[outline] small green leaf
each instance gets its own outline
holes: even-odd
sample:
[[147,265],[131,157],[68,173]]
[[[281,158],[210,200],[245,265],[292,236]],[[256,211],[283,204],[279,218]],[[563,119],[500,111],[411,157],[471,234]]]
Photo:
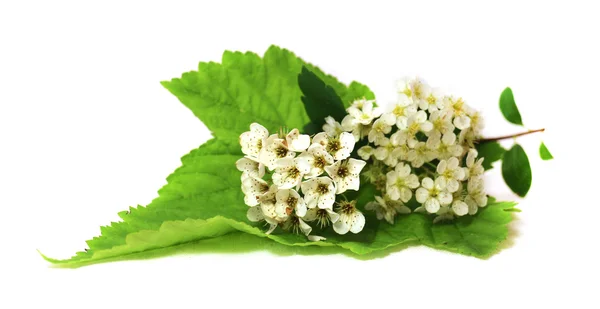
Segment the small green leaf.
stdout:
[[487,170],[491,169],[493,163],[500,160],[503,156],[506,151],[498,142],[492,141],[494,142],[485,142],[475,145],[478,152],[478,157],[483,157],[484,159],[482,165],[486,171]]
[[506,87],[501,94],[499,104],[500,102],[500,109],[505,118],[510,122],[514,124],[523,126],[523,124],[520,113],[516,105],[514,98],[513,93],[510,87]]
[[516,144],[508,151],[503,155],[502,174],[506,183],[513,192],[522,197],[526,195],[530,188],[532,180],[532,174],[530,164],[526,153],[520,145]]
[[298,84],[303,94],[302,99],[306,111],[311,121],[304,129],[305,133],[310,134],[315,134],[321,131],[321,127],[325,124],[325,117],[332,116],[336,121],[341,122],[346,113],[342,101],[333,88],[329,86],[315,74],[305,67],[303,67],[301,72],[298,77]]
[[547,148],[543,142],[542,142],[539,149],[540,156],[542,159],[543,160],[550,160],[554,158]]

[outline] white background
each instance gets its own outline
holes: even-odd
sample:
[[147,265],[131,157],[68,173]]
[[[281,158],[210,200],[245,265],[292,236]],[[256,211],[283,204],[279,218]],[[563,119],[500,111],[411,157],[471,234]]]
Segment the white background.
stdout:
[[[96,4],[18,1],[0,4],[0,279],[0,308],[23,308],[38,304],[56,308],[95,307],[113,308],[198,307],[326,308],[417,307],[474,308],[543,307],[598,308],[598,213],[597,152],[599,60],[597,9],[589,2],[513,2],[431,3],[423,1],[393,2],[243,2],[213,1],[191,5],[174,2],[129,4],[102,2]],[[530,154],[534,183],[527,198],[521,201],[512,246],[486,261],[416,246],[369,262],[342,256],[276,256],[267,252],[232,255],[213,254],[181,255],[158,259],[100,264],[73,270],[52,268],[38,256],[36,249],[59,259],[85,248],[85,240],[100,233],[98,227],[118,218],[116,213],[132,205],[149,203],[179,162],[180,157],[209,138],[209,131],[181,104],[158,83],[196,68],[198,61],[219,61],[223,49],[263,53],[271,43],[285,47],[347,83],[355,79],[370,86],[382,105],[394,101],[394,79],[417,74],[432,84],[464,97],[469,104],[485,112],[487,137],[523,130],[504,122],[496,104],[502,88],[511,85],[527,129],[548,128],[546,133],[520,139]],[[514,199],[496,171],[489,174],[488,191],[502,199]],[[557,159],[545,163],[538,158],[537,148],[542,138]]]

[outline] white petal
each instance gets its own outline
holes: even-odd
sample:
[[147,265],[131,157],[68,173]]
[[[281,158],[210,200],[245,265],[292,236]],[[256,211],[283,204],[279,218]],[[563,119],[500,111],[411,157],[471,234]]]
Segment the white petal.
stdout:
[[416,200],[420,203],[424,203],[425,201],[429,199],[430,195],[428,190],[424,188],[418,188],[415,195],[416,195]]
[[446,171],[447,165],[447,161],[445,160],[441,160],[438,164],[437,168],[436,170],[438,174],[442,174]]
[[451,193],[458,191],[459,187],[459,183],[458,181],[454,179],[450,179],[447,183],[446,188],[447,191]]
[[380,118],[382,122],[388,126],[391,126],[395,124],[396,122],[396,118],[393,114],[389,113],[387,114],[383,114]]
[[458,200],[452,204],[452,209],[456,215],[461,216],[465,215],[468,213],[469,209],[468,205],[465,202]]
[[312,227],[311,227],[301,219],[299,218],[298,218],[300,230],[306,235],[308,236],[312,230]]
[[374,149],[370,146],[362,146],[364,147],[359,148],[357,153],[363,160],[367,160],[370,158],[373,153]]
[[286,140],[287,138],[288,148],[292,151],[303,151],[307,149],[310,145],[310,137],[307,135],[303,135],[305,134],[300,135],[298,129],[294,129],[287,135]]
[[467,157],[466,162],[467,167],[471,167],[474,165],[476,157],[477,157],[478,153],[476,149],[470,148],[472,149],[469,149]]
[[338,221],[340,217],[340,215],[336,213],[332,210],[330,209],[326,209],[327,212],[332,223],[334,223]]
[[433,124],[431,122],[427,121],[424,121],[420,126],[421,131],[426,132],[430,132],[433,128]]
[[328,145],[329,141],[329,136],[324,132],[320,132],[313,137],[313,144],[318,144],[324,147],[325,147]]
[[304,174],[302,175],[309,173],[311,169],[311,165],[306,157],[298,157],[294,159],[294,164],[301,174]]
[[422,181],[422,187],[428,190],[432,190],[434,187],[434,182],[431,178],[427,177],[425,177]]
[[406,187],[402,187],[400,190],[400,198],[403,202],[407,203],[412,197],[412,191]]
[[447,185],[447,181],[445,177],[439,177],[435,179],[435,183],[434,184],[436,189],[439,190],[443,190],[445,189]]
[[411,172],[411,169],[409,165],[404,163],[397,164],[395,170],[400,178],[405,178],[409,176]]
[[360,187],[360,181],[359,177],[348,176],[341,182],[345,183],[345,190],[343,191],[349,190],[353,190],[358,191]]
[[341,235],[343,235],[347,233],[349,231],[350,227],[349,225],[344,222],[346,220],[342,220],[342,216],[340,216],[340,219],[336,221],[333,225],[333,228],[335,232]]
[[463,130],[464,130],[470,127],[470,124],[471,120],[468,116],[464,115],[460,115],[460,116],[455,117],[453,123],[458,129]]
[[305,203],[302,198],[300,198],[297,203],[295,211],[296,215],[300,217],[304,217],[306,215],[307,211],[307,207]]
[[439,193],[437,199],[439,200],[440,204],[444,206],[448,205],[452,203],[453,198],[452,194],[449,193],[445,191],[443,191]]
[[417,176],[413,174],[410,175],[409,174],[405,180],[405,182],[406,186],[412,189],[415,189],[419,187],[420,185],[419,181]]
[[254,207],[250,207],[247,212],[247,218],[252,222],[256,222],[260,221],[264,219],[264,215],[263,214],[260,206],[256,206]]
[[448,159],[448,169],[453,170],[457,169],[459,165],[459,162],[457,158],[455,157],[451,157],[453,158]]
[[359,233],[364,228],[365,222],[365,218],[363,214],[359,211],[357,210],[353,217],[350,229],[350,233],[351,232],[355,234]]
[[326,240],[326,238],[321,236],[313,235],[309,235],[308,238],[309,242],[310,241],[316,242]]
[[315,208],[311,209],[308,209],[306,213],[303,217],[304,220],[309,222],[317,219],[317,211],[319,211]]
[[424,206],[428,213],[435,213],[440,209],[440,205],[439,201],[435,198],[430,198],[425,201]]
[[423,123],[427,120],[427,116],[426,112],[421,110],[422,111],[418,111],[415,115],[412,116],[414,117],[413,120],[418,123]]
[[358,175],[363,168],[366,164],[366,162],[364,161],[351,158],[348,161],[348,168],[350,173],[353,174]]
[[380,147],[382,146],[378,147],[374,150],[373,154],[377,160],[383,161],[384,160],[388,157],[389,153],[389,150],[385,147]]
[[456,135],[453,133],[445,133],[442,138],[442,142],[446,145],[451,145],[455,144],[456,140]]

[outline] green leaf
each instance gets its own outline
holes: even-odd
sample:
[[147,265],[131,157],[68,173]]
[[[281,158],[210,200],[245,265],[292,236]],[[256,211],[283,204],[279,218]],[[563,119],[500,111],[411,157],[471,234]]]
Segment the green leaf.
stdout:
[[305,67],[303,67],[302,71],[298,77],[298,83],[303,95],[301,99],[304,104],[305,109],[310,119],[310,123],[305,128],[305,133],[312,135],[322,131],[322,127],[325,123],[325,118],[329,116],[333,117],[336,121],[341,122],[346,114],[342,101],[333,88],[327,85],[317,76]]
[[499,102],[501,112],[508,121],[514,124],[523,126],[523,124],[520,113],[516,105],[513,94],[511,88],[507,87],[501,94]]
[[487,170],[491,169],[493,163],[500,160],[503,156],[506,151],[498,142],[494,141],[492,142],[486,142],[480,143],[476,145],[476,149],[478,152],[478,157],[483,157],[484,159],[482,165],[486,171]]
[[550,160],[554,158],[547,148],[543,142],[542,142],[539,149],[540,156],[542,159],[543,160]]
[[506,183],[513,192],[522,197],[526,195],[530,188],[532,180],[532,174],[530,164],[527,155],[521,146],[516,143],[511,149],[504,154],[502,166],[502,174]]
[[199,64],[198,71],[185,72],[182,77],[162,82],[163,86],[176,96],[186,106],[211,130],[214,136],[225,138],[237,138],[242,132],[247,131],[251,122],[259,122],[271,132],[275,132],[282,126],[301,129],[309,120],[301,100],[301,93],[298,83],[298,76],[304,64],[317,76],[334,89],[337,94],[345,100],[355,97],[372,96],[372,92],[364,85],[353,83],[348,87],[332,77],[325,74],[315,66],[309,65],[289,51],[272,45],[262,58],[253,53],[225,52],[222,58],[222,64],[212,62]]
[[[501,243],[509,236],[508,224],[513,218],[511,213],[520,211],[514,207],[515,203],[503,202],[491,204],[481,209],[477,215],[459,218],[452,222],[433,224],[430,216],[419,214],[401,215],[393,226],[370,217],[364,231],[357,235],[338,236],[321,242],[308,242],[305,237],[293,234],[266,235],[262,230],[244,223],[218,216],[206,220],[200,219],[190,219],[164,222],[157,230],[144,230],[128,234],[123,244],[106,249],[79,253],[76,257],[66,260],[57,260],[42,255],[47,261],[67,267],[77,267],[99,262],[130,259],[150,258],[180,252],[208,252],[235,253],[259,250],[269,250],[277,254],[289,255],[294,254],[320,254],[343,253],[350,256],[362,259],[379,257],[408,246],[423,245],[438,249],[485,258],[501,249]],[[357,237],[364,233],[371,237]]]

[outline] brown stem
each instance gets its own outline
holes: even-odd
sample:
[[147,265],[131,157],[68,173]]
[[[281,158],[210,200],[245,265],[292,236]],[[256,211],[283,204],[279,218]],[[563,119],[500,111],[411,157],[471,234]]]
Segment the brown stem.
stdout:
[[484,138],[477,141],[480,143],[481,143],[497,141],[505,139],[514,138],[521,136],[530,134],[538,132],[544,132],[545,130],[545,128],[540,128],[542,129],[532,130],[516,134],[509,135],[491,138]]

